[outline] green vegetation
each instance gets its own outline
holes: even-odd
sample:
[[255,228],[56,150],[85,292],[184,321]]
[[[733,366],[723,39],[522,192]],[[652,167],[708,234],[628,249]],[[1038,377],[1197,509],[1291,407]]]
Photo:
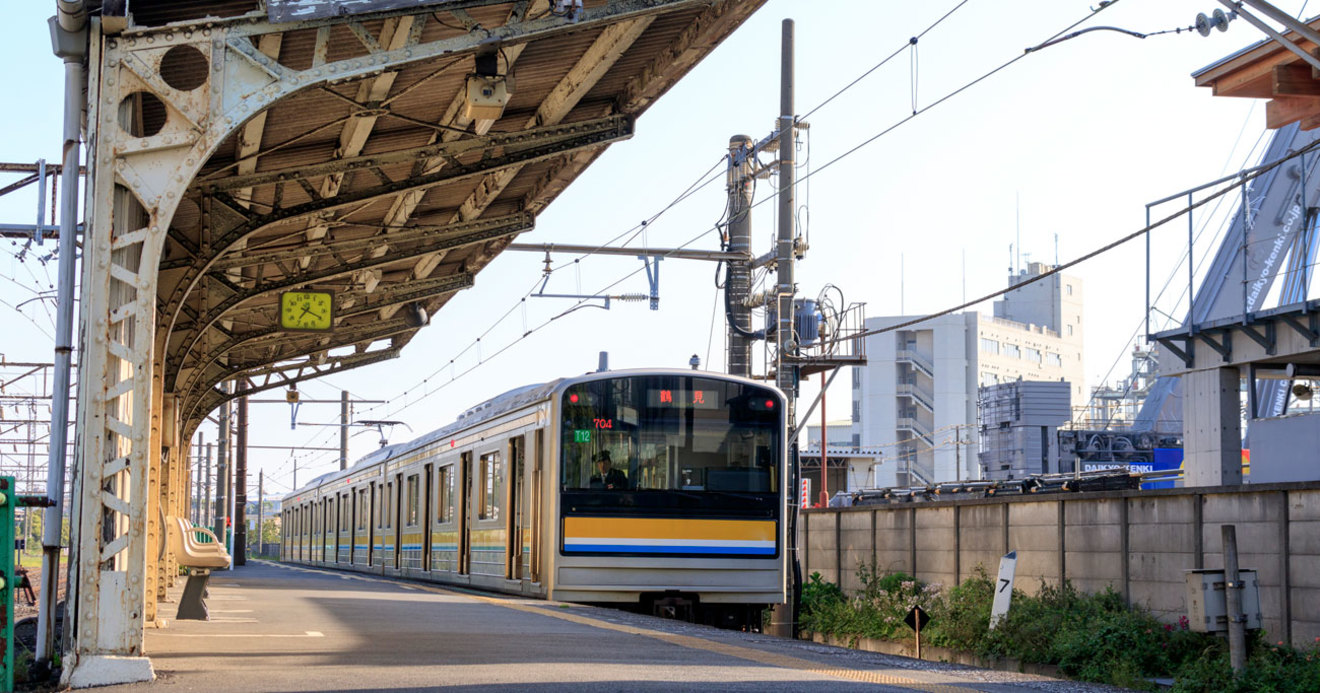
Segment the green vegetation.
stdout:
[[1153,691],[1152,678],[1176,678],[1175,692],[1196,693],[1215,691],[1320,691],[1320,650],[1294,650],[1281,643],[1271,646],[1259,635],[1251,640],[1248,667],[1235,680],[1229,667],[1226,642],[1221,638],[1189,631],[1185,617],[1177,624],[1163,624],[1143,608],[1128,608],[1120,595],[1109,589],[1099,594],[1078,593],[1069,583],[1045,587],[1034,597],[1015,590],[1009,613],[994,630],[988,628],[995,583],[981,568],[957,586],[946,590],[937,585],[926,585],[903,573],[879,575],[873,567],[862,566],[856,573],[864,588],[852,597],[814,572],[803,588],[801,598],[801,628],[855,643],[860,638],[907,640],[913,635],[902,619],[917,604],[931,614],[931,624],[923,630],[923,643],[971,652],[984,657],[1012,658],[1022,662],[1057,665],[1067,677]]

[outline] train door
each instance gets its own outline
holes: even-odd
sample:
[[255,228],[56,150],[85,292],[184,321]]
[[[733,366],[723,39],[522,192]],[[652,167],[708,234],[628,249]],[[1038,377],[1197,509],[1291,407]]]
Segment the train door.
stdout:
[[330,560],[336,563],[340,562],[342,557],[342,536],[343,522],[342,520],[343,508],[342,496],[336,494],[333,499],[332,512],[332,541],[330,546],[332,554]]
[[461,458],[459,484],[458,532],[459,536],[458,547],[458,573],[464,575],[469,573],[470,565],[469,560],[470,548],[471,520],[472,462],[472,452],[463,452]]
[[393,558],[392,567],[397,570],[401,564],[403,526],[401,521],[402,515],[401,509],[403,496],[403,474],[396,474],[395,478],[391,485],[393,490],[391,498],[391,520],[393,544]]
[[320,503],[321,507],[318,541],[318,554],[320,562],[326,562],[326,548],[328,532],[330,528],[330,516],[332,505],[332,499],[328,498],[322,498]]
[[376,543],[377,531],[379,520],[376,481],[369,484],[368,494],[367,537],[367,554],[366,565],[371,566],[375,565],[375,558],[377,554]]
[[394,512],[394,482],[386,477],[382,491],[382,515],[381,519],[382,533],[381,537],[382,555],[382,575],[386,569],[394,563],[395,558],[393,534],[394,528],[393,524]]
[[517,580],[522,578],[524,533],[523,507],[524,479],[524,456],[525,438],[521,435],[508,440],[509,477],[510,481],[506,495],[508,511],[506,515],[506,546],[505,575],[506,579]]
[[344,494],[339,496],[338,506],[339,530],[337,534],[338,548],[336,561],[340,563],[349,563],[352,548],[350,530],[351,526],[352,506],[350,494]]
[[433,490],[433,464],[426,464],[423,479],[422,505],[420,522],[421,538],[421,569],[427,571],[431,570],[432,560],[432,524]]
[[526,573],[532,582],[540,582],[541,525],[543,513],[542,476],[546,451],[545,429],[537,429],[534,436],[535,446],[533,455],[532,478],[530,485],[530,496],[528,505],[530,514],[530,542],[529,559]]
[[368,508],[367,489],[365,486],[353,489],[354,503],[354,510],[351,557],[349,563],[356,565],[365,563],[367,550],[365,542],[368,529]]

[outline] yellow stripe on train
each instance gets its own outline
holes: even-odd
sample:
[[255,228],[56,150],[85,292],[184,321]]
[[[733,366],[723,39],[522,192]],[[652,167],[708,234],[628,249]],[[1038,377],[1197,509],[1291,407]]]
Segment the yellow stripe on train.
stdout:
[[775,521],[761,520],[722,520],[654,518],[565,517],[564,522],[564,538],[582,537],[632,539],[670,539],[775,542],[777,530]]

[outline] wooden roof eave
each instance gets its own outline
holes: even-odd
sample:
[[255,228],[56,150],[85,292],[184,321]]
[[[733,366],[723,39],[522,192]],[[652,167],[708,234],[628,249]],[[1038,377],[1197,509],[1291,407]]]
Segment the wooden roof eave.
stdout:
[[[1216,96],[1269,99],[1266,109],[1267,127],[1273,129],[1299,121],[1304,129],[1320,128],[1320,70],[1315,70],[1294,53],[1271,39],[1265,39],[1191,74],[1196,86],[1210,87]],[[1285,36],[1303,50],[1314,54],[1320,54],[1315,44],[1294,32],[1287,32]],[[1320,31],[1320,17],[1307,23]]]

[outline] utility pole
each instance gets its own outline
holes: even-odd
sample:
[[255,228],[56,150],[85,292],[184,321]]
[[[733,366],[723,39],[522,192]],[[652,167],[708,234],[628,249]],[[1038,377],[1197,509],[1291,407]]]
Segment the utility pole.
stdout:
[[[795,157],[794,70],[794,21],[786,18],[782,23],[781,68],[781,99],[778,123],[779,137],[779,194],[778,231],[775,255],[778,261],[775,295],[777,314],[776,332],[778,351],[776,370],[776,384],[785,395],[787,404],[785,414],[787,431],[796,431],[797,367],[789,362],[796,353],[793,331],[795,218],[794,213]],[[788,550],[791,559],[790,608],[789,623],[778,622],[776,630],[782,635],[796,638],[796,627],[799,620],[801,573],[797,552],[798,505],[795,500],[800,472],[799,447],[796,440],[788,451],[789,479],[793,493],[786,494],[789,501],[782,510],[786,514]],[[822,451],[822,468],[825,459]]]
[[961,481],[961,449],[962,445],[961,430],[961,424],[955,424],[954,444],[955,450],[955,481]]
[[[751,307],[748,303],[751,273],[750,260],[728,261],[725,282],[725,303],[728,334],[727,371],[733,375],[747,377],[751,376],[751,341],[758,337],[751,329]],[[751,246],[751,216],[754,150],[753,140],[745,135],[736,135],[730,138],[727,182],[729,214],[727,247],[730,252],[748,254]]]
[[195,488],[191,504],[193,508],[193,525],[201,525],[203,520],[203,506],[202,491],[206,476],[205,463],[205,452],[204,434],[198,432],[197,445],[191,448],[196,456]]
[[790,364],[797,351],[793,330],[795,281],[794,275],[795,205],[795,150],[796,144],[794,106],[794,24],[792,19],[784,19],[782,26],[781,90],[780,116],[778,120],[779,138],[779,210],[776,256],[778,261],[776,294],[778,351],[777,385],[788,397],[788,430],[795,429],[795,416],[797,384],[797,367]]
[[246,565],[246,501],[248,412],[248,399],[246,395],[239,398],[238,407],[237,441],[235,459],[235,476],[233,489],[234,509],[234,551],[232,555],[235,567]]
[[825,393],[827,386],[825,371],[821,371],[820,375],[821,385],[821,396],[820,400],[821,412],[820,458],[821,462],[821,507],[829,507],[829,497],[827,489],[827,453],[828,423],[826,413],[827,400]]
[[1242,583],[1240,579],[1235,525],[1226,524],[1221,526],[1221,533],[1224,562],[1225,605],[1227,614],[1227,631],[1231,668],[1235,675],[1244,669],[1246,660],[1245,617],[1242,601]]
[[[218,418],[219,432],[217,458],[215,515],[214,532],[222,543],[225,543],[228,514],[227,494],[229,473],[228,460],[231,439],[230,424],[230,415],[231,405],[228,399],[221,405]],[[226,381],[222,386],[222,391],[227,395],[231,392],[232,384]]]
[[257,555],[264,555],[264,490],[264,470],[259,470],[259,479],[258,494],[259,500],[258,504],[257,537]]
[[[54,619],[57,605],[59,568],[63,522],[69,409],[70,375],[74,345],[73,318],[79,182],[81,123],[85,102],[86,69],[82,66],[87,44],[85,20],[61,11],[51,25],[53,52],[64,61],[64,83],[62,183],[59,217],[57,312],[52,405],[46,486],[46,496],[54,503],[43,511],[43,552],[40,599],[34,659],[44,665],[51,662],[55,647]],[[70,580],[69,597],[75,596],[76,589]],[[76,553],[71,546],[70,565],[76,560]],[[38,239],[45,232],[37,228]]]
[[213,510],[211,503],[212,495],[212,480],[211,475],[212,447],[212,443],[207,443],[205,447],[204,495],[203,500],[204,515],[200,524],[207,525],[212,524]]
[[347,470],[349,413],[349,392],[342,389],[341,394],[340,449],[340,470]]

